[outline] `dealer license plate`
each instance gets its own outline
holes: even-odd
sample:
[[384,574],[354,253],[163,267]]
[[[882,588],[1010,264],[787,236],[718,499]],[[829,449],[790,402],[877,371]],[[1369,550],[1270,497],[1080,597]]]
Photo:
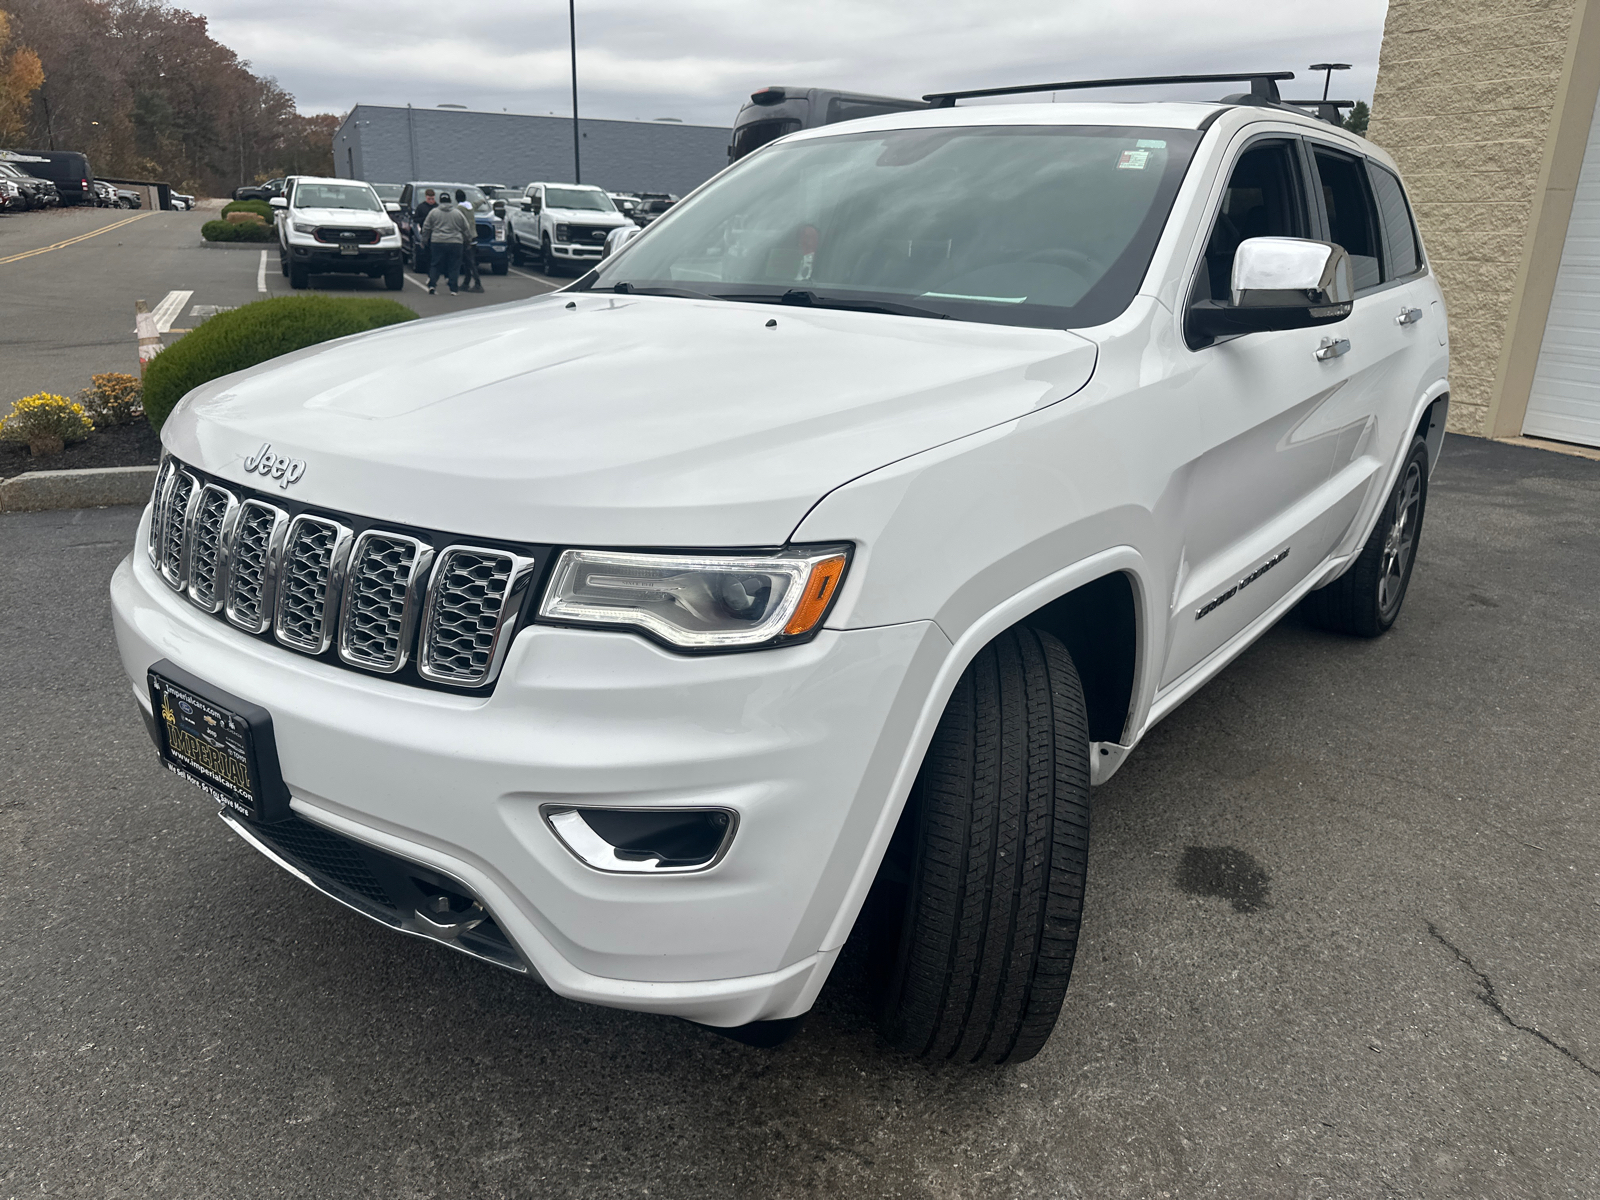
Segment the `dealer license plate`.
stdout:
[[163,660],[148,670],[148,679],[162,760],[168,768],[196,784],[233,812],[250,820],[271,821],[288,815],[288,799],[279,771],[270,718],[265,711],[194,678]]
[[341,244],[340,249],[341,256],[355,256],[359,254],[359,247],[355,244]]

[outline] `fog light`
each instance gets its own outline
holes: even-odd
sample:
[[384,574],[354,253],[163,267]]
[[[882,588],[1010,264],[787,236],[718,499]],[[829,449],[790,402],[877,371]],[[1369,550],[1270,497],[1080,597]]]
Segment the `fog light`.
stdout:
[[546,805],[541,813],[561,844],[582,862],[596,870],[617,873],[682,873],[709,869],[726,853],[736,831],[737,815],[729,809],[580,808]]

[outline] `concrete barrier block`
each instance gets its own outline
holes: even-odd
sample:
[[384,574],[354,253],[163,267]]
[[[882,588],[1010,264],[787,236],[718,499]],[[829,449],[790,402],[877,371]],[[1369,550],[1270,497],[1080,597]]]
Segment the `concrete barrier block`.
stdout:
[[140,466],[27,472],[0,483],[0,511],[15,512],[142,504],[148,500],[158,468],[151,466]]

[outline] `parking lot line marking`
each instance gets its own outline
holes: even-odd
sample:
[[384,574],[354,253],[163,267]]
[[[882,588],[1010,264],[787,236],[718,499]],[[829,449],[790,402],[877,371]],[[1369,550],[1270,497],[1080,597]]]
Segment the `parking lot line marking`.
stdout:
[[193,291],[173,291],[168,293],[152,312],[158,332],[163,333],[170,332],[173,322],[181,313],[184,306],[193,294]]
[[264,249],[260,254],[256,281],[258,292],[267,293],[266,274],[268,259],[268,252]]
[[89,232],[50,245],[0,258],[0,266],[54,250],[67,247],[134,222],[153,214],[150,212],[144,212]]
[[423,283],[407,274],[403,276],[406,280],[425,291],[427,290],[427,286]]
[[551,290],[557,290],[560,285],[554,284],[546,280],[508,265],[508,269],[511,273],[544,285]]

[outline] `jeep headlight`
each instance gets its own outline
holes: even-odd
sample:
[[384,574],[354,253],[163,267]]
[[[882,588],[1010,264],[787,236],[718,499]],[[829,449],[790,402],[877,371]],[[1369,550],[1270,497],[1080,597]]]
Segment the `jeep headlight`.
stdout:
[[540,607],[541,620],[564,624],[632,627],[675,648],[703,651],[789,644],[814,636],[838,592],[850,558],[848,545],[796,547],[766,555],[636,553],[590,550],[564,550],[557,564]]

